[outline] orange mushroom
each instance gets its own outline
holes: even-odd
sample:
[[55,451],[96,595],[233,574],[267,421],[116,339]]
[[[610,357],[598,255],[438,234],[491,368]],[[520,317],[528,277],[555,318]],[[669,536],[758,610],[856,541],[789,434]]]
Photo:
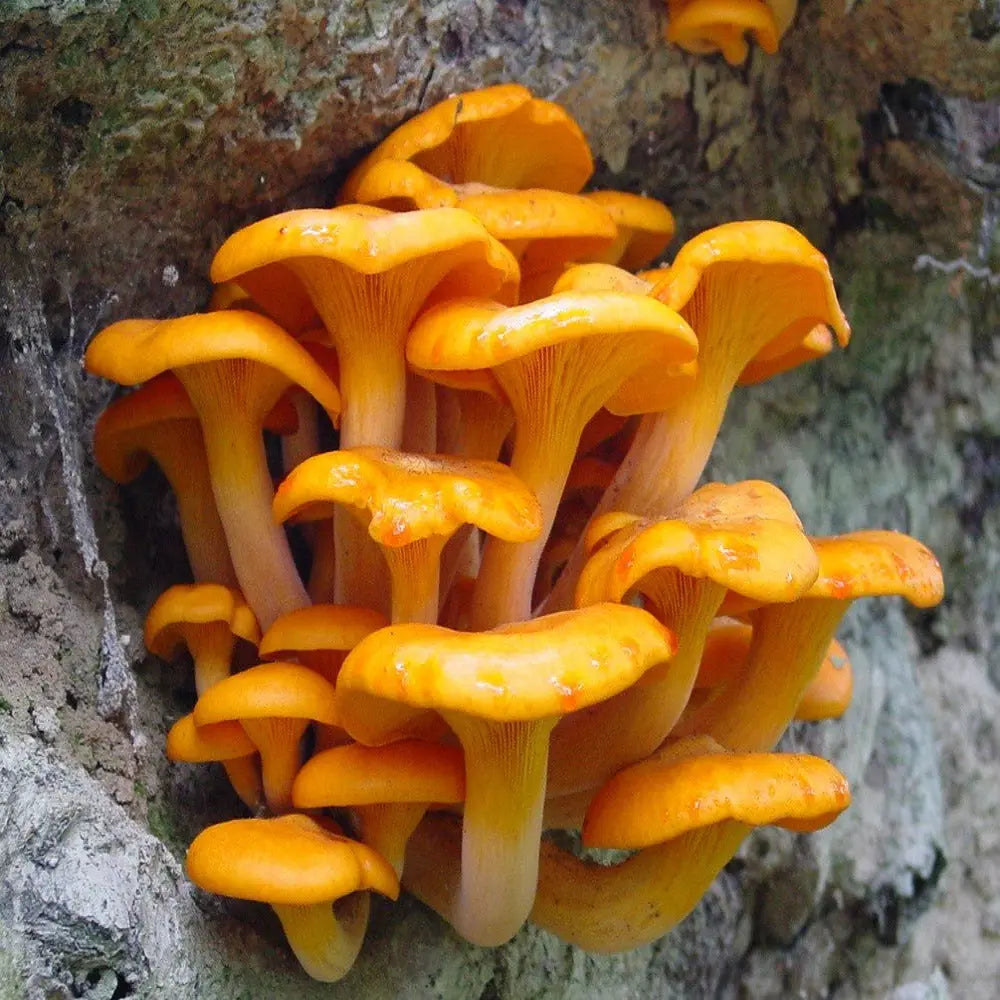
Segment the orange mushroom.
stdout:
[[796,708],[794,716],[795,720],[811,722],[840,718],[850,705],[853,691],[853,673],[850,661],[843,646],[834,638],[830,644],[825,657],[815,677],[806,688]]
[[[709,230],[686,242],[652,295],[680,313],[690,324],[699,341],[696,371],[686,370],[675,376],[659,374],[636,386],[637,394],[662,394],[662,406],[643,417],[631,447],[596,512],[623,510],[646,516],[668,513],[692,492],[703,471],[725,413],[730,393],[749,363],[765,351],[772,357],[796,347],[817,324],[830,325],[842,346],[849,340],[849,326],[839,306],[826,259],[798,231],[774,221],[729,223]],[[546,604],[547,611],[568,605],[585,557],[580,546]]]
[[[238,591],[216,584],[175,585],[160,595],[147,615],[144,632],[145,645],[150,652],[166,661],[174,660],[185,647],[193,659],[195,686],[199,695],[230,675],[238,642],[255,648],[260,638],[260,631],[255,616]],[[200,759],[221,761],[235,792],[249,808],[255,809],[262,796],[260,769],[256,760],[247,753],[236,753],[232,755],[206,758],[176,757],[196,763]],[[194,736],[186,729],[181,732],[186,737]]]
[[[751,645],[753,628],[749,625],[722,619],[714,623],[707,636],[695,683],[696,692],[701,696],[696,703],[693,695],[685,713],[699,708],[707,696],[738,675],[742,670]],[[805,690],[794,714],[795,720],[810,722],[838,718],[844,714],[851,702],[853,687],[853,670],[846,651],[839,641],[832,639],[823,661],[815,677]]]
[[207,828],[195,838],[187,852],[186,870],[193,883],[216,894],[267,903],[275,910],[290,946],[306,973],[322,982],[336,982],[349,972],[360,950],[368,921],[370,889],[394,900],[398,895],[398,880],[388,863],[370,848],[342,836],[334,823],[294,814],[276,818],[233,820]]
[[325,453],[308,460],[293,471],[279,487],[273,504],[277,520],[330,518],[334,504],[348,505],[367,513],[367,534],[381,546],[392,576],[392,622],[436,622],[438,613],[440,556],[446,542],[464,523],[472,523],[492,535],[517,544],[536,537],[542,522],[537,500],[509,469],[501,464],[439,456],[417,455],[376,448],[358,448]]
[[[474,290],[509,298],[515,294],[519,271],[512,257],[469,213],[449,208],[395,215],[376,208],[353,205],[330,210],[299,210],[265,219],[236,233],[220,248],[211,267],[214,281],[238,278],[267,309],[271,296],[307,296],[321,317],[338,356],[344,405],[340,442],[343,448],[362,446],[400,447],[403,435],[407,380],[403,346],[410,324],[431,295],[455,295]],[[336,562],[335,603],[376,606],[383,587],[379,557],[352,518],[344,510],[335,517]],[[281,286],[274,271],[292,278]]]
[[293,657],[318,673],[330,683],[334,684],[345,654],[367,635],[389,624],[388,619],[381,613],[372,609],[325,604],[317,604],[288,613],[276,620],[261,638],[258,651],[262,660],[286,660]]
[[194,722],[193,714],[188,714],[177,721],[168,732],[166,743],[166,755],[171,762],[204,763],[217,762],[222,764],[236,793],[248,808],[255,813],[263,801],[263,788],[256,748],[239,722],[226,722],[198,727]]
[[[383,159],[367,173],[354,196],[360,202],[388,209],[405,210],[459,206],[480,220],[490,234],[510,250],[520,265],[522,302],[549,292],[553,281],[548,279],[544,289],[532,283],[536,277],[551,272],[558,276],[568,261],[607,258],[611,245],[624,244],[627,234],[621,237],[610,213],[594,198],[542,188],[507,189],[478,184],[457,185],[450,188],[409,162]],[[610,257],[617,259],[618,253],[612,252]],[[533,292],[525,294],[530,284]]]
[[835,537],[812,539],[820,561],[820,575],[804,596],[788,604],[770,604],[751,610],[742,605],[754,628],[751,646],[740,674],[684,721],[683,732],[709,735],[728,748],[745,751],[769,750],[777,743],[824,660],[840,620],[854,598],[900,594],[919,608],[936,605],[944,595],[940,564],[926,547],[908,536],[888,531],[862,531]]
[[226,310],[168,320],[125,320],[102,330],[88,346],[85,356],[86,370],[124,384],[136,384],[171,368],[183,384],[200,418],[213,490],[241,590],[265,629],[278,615],[310,603],[293,562],[283,530],[272,520],[270,507],[273,493],[261,432],[263,420],[289,386],[295,383],[311,393],[335,420],[341,404],[338,390],[303,347],[266,317],[249,311]]
[[255,616],[238,591],[216,584],[173,585],[160,595],[147,615],[144,634],[146,649],[166,661],[174,659],[183,647],[189,652],[194,663],[196,689],[199,695],[231,674],[237,639],[256,648],[261,635]]
[[94,428],[94,454],[97,465],[107,477],[118,483],[130,482],[141,474],[151,458],[162,470],[175,495],[182,536],[195,581],[235,586],[236,580],[212,489],[198,416],[180,382],[171,374],[162,374],[133,392],[114,401],[100,414]]
[[493,538],[487,542],[473,606],[473,622],[480,628],[528,617],[538,561],[547,540],[583,428],[602,406],[623,413],[642,411],[657,395],[644,392],[642,399],[632,391],[632,380],[692,360],[697,349],[692,332],[678,315],[649,296],[608,292],[564,292],[507,310],[495,301],[472,299],[443,303],[425,312],[413,327],[407,345],[407,357],[414,365],[427,372],[491,369],[510,401],[515,414],[516,429],[511,468],[540,499],[544,527],[534,543],[514,545]]
[[593,171],[593,162],[586,139],[577,124],[561,106],[532,96],[525,87],[515,84],[504,84],[451,96],[400,125],[351,172],[340,193],[340,202],[356,201],[359,185],[375,165],[386,159],[410,161],[440,180],[453,184],[473,182],[505,188],[544,187],[554,191],[580,192]]
[[696,0],[668,0],[669,22],[666,34],[666,39],[695,54],[705,54],[719,51],[730,65],[741,65],[746,59],[749,51],[746,36],[751,35],[765,52],[772,55],[777,52],[779,40],[793,21],[798,0]]
[[265,799],[270,810],[277,813],[290,810],[292,784],[301,764],[301,740],[311,720],[331,726],[339,724],[334,702],[334,688],[314,671],[297,664],[274,662],[258,665],[217,683],[199,698],[193,713],[194,723],[199,726],[239,720],[260,755]]
[[359,817],[362,840],[390,862],[398,876],[402,874],[406,842],[428,809],[435,804],[461,803],[465,796],[464,756],[459,748],[415,740],[405,740],[380,747],[368,747],[356,744],[333,748],[316,755],[302,767],[293,785],[293,800],[297,808],[349,807]]
[[663,203],[645,196],[610,190],[589,192],[585,197],[599,205],[611,218],[617,228],[617,236],[614,243],[596,255],[578,258],[616,265],[626,271],[636,271],[645,268],[663,253],[673,236],[676,228],[672,213]]
[[593,536],[603,540],[586,565],[577,589],[577,605],[624,600],[632,593],[642,594],[645,606],[678,637],[678,654],[666,665],[646,674],[641,682],[609,700],[564,720],[553,734],[550,785],[552,795],[563,795],[598,785],[623,766],[648,756],[663,742],[682,713],[694,686],[706,634],[727,592],[746,595],[760,602],[789,602],[804,594],[817,577],[819,560],[786,496],[767,482],[749,481],[730,485],[714,483],[702,487],[676,509],[673,517],[654,520],[634,519],[605,539],[602,518],[594,522]]
[[[611,953],[632,949],[656,939],[679,923],[691,910],[754,825],[773,824],[803,832],[827,826],[849,803],[849,791],[844,776],[826,761],[805,755],[729,754],[708,740],[701,739],[674,744],[649,760],[625,770],[598,792],[587,816],[585,844],[647,845],[621,864],[605,865],[580,859],[548,840],[542,841],[537,896],[530,915],[531,922],[590,952]],[[456,883],[460,876],[461,830],[454,818],[430,813],[415,831],[407,848],[404,883],[408,890],[450,920]]]
[[378,745],[408,735],[419,713],[439,713],[461,742],[465,756],[466,791],[460,883],[450,918],[461,934],[476,944],[495,945],[512,938],[525,918],[534,899],[549,735],[559,717],[617,693],[674,652],[673,637],[647,613],[636,608],[608,604],[497,628],[487,633],[461,633],[430,625],[396,625],[367,637],[349,655],[338,678],[337,703],[343,725],[361,742]]

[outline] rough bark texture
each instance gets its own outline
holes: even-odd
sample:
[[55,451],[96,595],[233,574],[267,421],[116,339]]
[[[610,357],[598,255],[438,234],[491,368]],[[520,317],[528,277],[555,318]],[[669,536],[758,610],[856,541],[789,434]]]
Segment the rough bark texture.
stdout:
[[[664,46],[662,5],[652,0],[473,0],[267,3],[232,0],[9,0],[0,7],[0,751],[0,997],[349,997],[885,997],[995,998],[1000,914],[999,568],[1000,564],[997,221],[1000,198],[1000,6],[993,0],[806,0],[779,56],[736,69]],[[671,204],[684,236],[733,217],[774,217],[796,224],[828,252],[856,335],[848,352],[735,397],[711,470],[718,478],[769,477],[787,490],[813,533],[881,525],[916,533],[942,556],[950,597],[934,614],[910,615],[888,601],[857,607],[842,633],[859,677],[855,703],[844,722],[797,728],[787,741],[830,755],[852,778],[856,804],[828,833],[810,838],[758,836],[675,935],[616,959],[588,957],[531,928],[500,950],[469,948],[412,901],[379,911],[358,967],[340,987],[310,985],[293,964],[268,913],[193,893],[179,867],[185,846],[201,826],[236,812],[220,778],[203,769],[167,768],[160,751],[166,726],[190,705],[191,683],[143,655],[140,620],[157,592],[185,574],[171,507],[156,476],[121,491],[91,466],[88,434],[109,387],[81,376],[78,359],[91,332],[115,318],[185,312],[205,302],[209,255],[236,225],[289,206],[327,203],[347,167],[395,124],[449,92],[511,79],[567,104],[594,143],[602,184],[647,191]]]

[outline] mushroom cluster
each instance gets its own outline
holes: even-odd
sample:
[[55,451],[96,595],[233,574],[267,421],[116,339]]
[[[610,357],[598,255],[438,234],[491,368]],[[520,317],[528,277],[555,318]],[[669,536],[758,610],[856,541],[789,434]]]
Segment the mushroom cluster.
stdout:
[[[941,599],[942,579],[934,556],[916,540],[886,530],[810,538],[780,489],[763,481],[698,485],[734,385],[758,382],[847,343],[849,334],[824,257],[790,226],[764,221],[724,224],[688,240],[669,267],[644,272],[666,247],[675,228],[669,209],[650,198],[610,191],[581,193],[594,167],[585,137],[565,110],[512,84],[454,96],[399,127],[348,176],[339,207],[285,212],[232,234],[210,268],[217,291],[204,314],[118,322],[98,333],[85,352],[88,371],[136,389],[113,403],[96,424],[95,449],[102,470],[125,483],[155,460],[175,491],[194,583],[171,587],[148,613],[146,647],[163,658],[191,654],[198,700],[167,737],[171,761],[221,762],[250,815],[205,829],[191,844],[186,869],[201,888],[271,905],[305,971],[328,982],[347,974],[363,942],[372,891],[394,899],[402,884],[477,945],[500,945],[529,920],[590,951],[624,950],[660,936],[686,915],[753,826],[773,823],[804,832],[829,824],[850,800],[845,778],[826,760],[774,751],[790,720],[838,716],[850,700],[850,666],[833,633],[853,599],[895,593],[924,608]],[[580,828],[584,845],[634,851],[625,862],[605,867],[575,856],[542,834]]]

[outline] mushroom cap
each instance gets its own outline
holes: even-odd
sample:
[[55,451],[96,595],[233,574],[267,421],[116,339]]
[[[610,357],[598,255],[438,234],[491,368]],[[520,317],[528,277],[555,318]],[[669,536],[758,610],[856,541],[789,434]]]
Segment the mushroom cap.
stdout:
[[141,474],[149,462],[149,454],[142,448],[136,446],[134,432],[142,428],[170,421],[186,420],[197,421],[198,415],[181,383],[172,374],[163,373],[133,392],[112,401],[99,416],[95,424],[93,441],[95,462],[107,477],[118,483],[130,482]]
[[722,618],[715,621],[706,636],[695,684],[696,689],[713,689],[733,678],[745,660],[749,650],[752,638],[752,625],[730,619]]
[[[645,295],[611,292],[569,292],[558,293],[511,309],[484,299],[461,299],[443,303],[426,311],[413,326],[407,344],[407,359],[418,368],[429,371],[494,368],[545,348],[591,337],[629,336],[628,350],[622,350],[641,371],[672,369],[696,358],[698,344],[691,328],[673,311],[653,308],[657,300]],[[656,392],[639,397],[633,390],[633,382],[640,381],[645,385],[652,379],[648,375],[627,377],[606,405],[614,413],[644,412],[646,406],[655,406]],[[636,358],[646,360],[645,370]]]
[[178,719],[168,733],[166,743],[166,754],[169,760],[176,762],[200,763],[221,761],[245,757],[257,752],[256,746],[252,743],[241,725],[236,721],[228,721],[202,726],[196,726],[192,712]]
[[346,651],[351,649],[367,635],[389,624],[388,619],[381,613],[370,608],[321,604],[314,604],[288,613],[277,619],[263,635],[258,646],[259,655],[263,659],[283,656],[299,652],[322,651]]
[[522,275],[541,272],[569,261],[589,257],[607,247],[615,240],[618,230],[609,213],[587,197],[543,188],[522,189],[486,189],[460,195],[459,205],[479,219],[490,233],[501,242],[527,243],[521,262]]
[[381,743],[397,719],[377,706],[389,701],[421,709],[448,711],[499,721],[524,721],[559,716],[607,698],[631,685],[649,668],[670,658],[675,650],[674,635],[643,610],[624,605],[604,604],[500,626],[487,632],[470,633],[424,624],[399,624],[369,635],[348,655],[338,679],[337,697],[345,728],[364,743]]
[[661,202],[645,196],[611,190],[588,192],[584,197],[600,206],[611,218],[625,238],[615,245],[615,259],[601,258],[628,271],[637,271],[646,267],[662,253],[673,237],[676,227],[674,218],[668,207]]
[[199,697],[193,713],[195,723],[199,726],[231,720],[264,718],[307,719],[331,725],[338,725],[333,685],[305,666],[282,662],[271,662],[252,667],[218,682]]
[[454,185],[444,183],[409,161],[382,160],[366,173],[355,193],[358,202],[396,211],[457,207],[469,212],[480,221],[491,235],[506,245],[516,245],[523,254],[522,274],[539,272],[572,260],[606,253],[611,245],[617,242],[618,230],[608,211],[588,197],[544,188],[499,188],[477,183]]
[[299,814],[290,814],[274,818],[238,819],[211,826],[198,835],[189,847],[186,863],[187,874],[195,884],[215,894],[273,904],[302,906],[333,901],[356,891],[373,890],[394,900],[398,895],[398,881],[391,866],[373,850],[357,842],[331,832],[315,819]]
[[853,692],[853,669],[844,647],[834,638],[818,672],[803,694],[795,711],[795,720],[811,722],[841,717],[850,705]]
[[437,177],[452,183],[476,182],[509,188],[540,186],[571,192],[580,191],[593,171],[593,162],[587,142],[577,123],[558,105],[532,96],[529,90],[517,84],[505,84],[451,96],[400,125],[351,172],[340,194],[340,201],[356,200],[357,187],[374,164],[386,159],[410,160]]
[[567,266],[552,288],[552,293],[575,291],[586,292],[612,291],[636,294],[649,294],[654,285],[614,264],[597,262],[574,264]]
[[89,372],[126,385],[139,384],[169,369],[223,360],[252,360],[275,369],[311,394],[335,421],[340,411],[340,396],[338,390],[304,348],[271,320],[259,313],[241,310],[222,310],[164,320],[124,320],[105,328],[90,342],[84,356],[85,367]]
[[455,186],[440,180],[410,161],[393,159],[383,159],[374,164],[364,173],[352,194],[352,200],[358,203],[376,206],[391,211],[403,211],[447,207],[459,207],[460,192]]
[[805,596],[850,600],[861,597],[901,595],[917,607],[926,608],[934,606],[943,599],[944,585],[939,562],[928,548],[912,537],[894,531],[870,530],[850,533],[838,536],[811,539],[820,560],[819,576]]
[[[347,205],[336,208],[294,210],[266,218],[236,232],[221,246],[210,267],[213,281],[237,279],[250,286],[256,300],[267,310],[272,298],[306,297],[306,290],[297,278],[283,279],[296,259],[317,258],[335,262],[362,275],[382,274],[419,260],[447,256],[448,270],[439,287],[441,294],[483,289],[502,297],[511,297],[519,279],[518,265],[509,252],[469,213],[457,208],[438,208],[397,214],[366,205]],[[257,286],[274,266],[279,266],[278,276],[265,289]]]
[[367,531],[381,545],[397,548],[431,536],[450,535],[464,523],[473,523],[488,533],[516,543],[536,538],[541,528],[541,512],[536,498],[509,468],[499,463],[433,455],[419,455],[373,447],[361,447],[316,455],[297,466],[278,488],[274,502],[275,517],[282,522],[289,519],[314,520],[331,516],[336,502],[367,509],[371,516]]
[[465,779],[464,756],[461,748],[415,740],[406,740],[379,747],[370,747],[354,744],[332,748],[314,756],[300,770],[293,787],[293,799],[298,809],[409,802],[418,803],[459,803],[465,799]]
[[687,737],[651,758],[620,771],[596,793],[587,811],[582,832],[585,846],[639,849],[659,844],[688,832],[728,820],[755,826],[772,824],[803,832],[819,829],[833,821],[851,802],[847,780],[831,763],[812,755],[765,753],[730,753],[706,737]]
[[[708,578],[725,588],[767,603],[792,601],[803,594],[815,579],[820,562],[788,499],[778,488],[764,481],[747,481],[735,484],[710,483],[702,487],[675,509],[673,518],[656,520],[638,519],[627,523],[593,553],[582,572],[577,589],[578,605],[603,600],[620,600],[654,571],[671,570],[691,578]],[[607,528],[604,519],[598,519],[588,535],[588,543]]]
[[753,385],[813,360],[824,357],[832,351],[834,344],[833,336],[828,327],[823,324],[814,325],[796,346],[771,356],[764,350],[744,368],[739,378],[739,385]]
[[695,54],[704,54],[720,51],[730,65],[740,65],[745,61],[748,51],[745,34],[751,32],[763,50],[771,55],[777,51],[780,33],[774,14],[769,5],[761,0],[691,0],[683,4],[674,0],[670,5],[670,18],[666,34],[666,39]]
[[[769,343],[783,343],[787,334],[789,347],[795,346],[814,325],[821,323],[831,326],[840,346],[846,346],[850,337],[850,328],[839,304],[826,258],[797,229],[768,219],[723,224],[700,233],[683,245],[663,279],[654,287],[653,295],[679,312],[691,301],[706,271],[715,266],[787,265],[787,271],[781,273],[784,283],[783,294],[795,305],[801,305],[809,316],[800,315],[786,331],[778,331]],[[776,295],[776,288],[766,289],[768,295]],[[745,278],[753,279],[752,271],[748,269]],[[783,311],[788,312],[788,303],[782,303]]]
[[187,642],[185,635],[189,627],[219,624],[226,624],[234,636],[256,646],[261,636],[257,619],[239,591],[219,584],[209,583],[173,585],[161,594],[148,613],[145,624],[144,637],[146,648],[155,655],[165,660],[173,659]]

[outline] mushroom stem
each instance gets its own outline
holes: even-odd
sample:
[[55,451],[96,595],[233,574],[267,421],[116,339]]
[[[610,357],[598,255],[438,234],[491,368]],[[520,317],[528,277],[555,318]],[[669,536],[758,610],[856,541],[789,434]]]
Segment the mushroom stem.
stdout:
[[247,735],[257,748],[260,755],[264,797],[269,811],[276,815],[288,812],[292,809],[292,785],[302,762],[300,741],[309,724],[309,719],[263,718],[244,718],[241,722]]
[[360,950],[367,927],[370,907],[370,896],[368,892],[356,892],[333,904],[328,902],[305,905],[271,904],[279,919],[289,944],[306,973],[320,982],[335,982],[343,978],[352,968]]
[[[407,375],[403,353],[398,349],[387,349],[383,352],[358,353],[344,352],[341,361],[340,389],[343,401],[340,432],[340,449],[346,449],[361,446],[373,446],[398,449],[402,441],[405,415]],[[381,342],[388,339],[374,334],[373,339]]]
[[280,616],[310,603],[295,566],[282,527],[274,522],[271,512],[273,489],[259,426],[238,412],[230,412],[222,419],[203,422],[207,455],[212,477],[213,490],[241,590],[257,617],[262,629],[266,629]]
[[605,866],[580,859],[549,842],[542,842],[537,896],[530,917],[533,923],[586,951],[607,954],[633,949],[661,937],[689,914],[751,829],[748,825],[734,821],[726,821],[675,838],[663,844],[641,850],[620,865]]
[[790,604],[765,605],[752,614],[753,634],[747,658],[740,673],[684,722],[684,733],[708,734],[730,750],[753,752],[772,750],[793,717],[802,695],[820,668],[840,621],[851,601],[826,598],[802,598]]
[[297,428],[293,433],[283,436],[281,440],[282,465],[286,474],[306,459],[319,452],[318,404],[305,390],[293,391],[290,398],[295,410],[297,419]]
[[363,805],[353,807],[360,820],[362,842],[376,851],[391,864],[398,877],[402,876],[407,841],[427,811],[428,803],[399,802]]
[[554,729],[550,754],[549,795],[559,797],[598,787],[623,767],[647,757],[667,738],[687,705],[697,674],[705,639],[713,618],[727,589],[706,579],[683,578],[687,596],[675,595],[671,608],[663,608],[655,615],[677,635],[677,652],[668,662],[653,668],[634,685],[604,701],[566,716]]
[[534,899],[538,872],[538,847],[541,836],[549,737],[555,718],[518,722],[497,723],[444,711],[445,719],[458,736],[465,752],[466,798],[463,823],[461,877],[453,912],[449,917],[457,931],[473,943],[485,946],[501,945],[515,935],[527,917]]
[[196,691],[199,697],[210,688],[230,675],[232,668],[232,661],[235,643],[233,634],[228,623],[218,622],[198,629],[191,632],[188,639],[188,646],[194,665]]
[[251,812],[255,812],[260,806],[263,799],[263,789],[260,766],[256,755],[249,756],[221,762],[233,789],[236,794]]
[[576,445],[585,420],[575,431],[563,422],[558,433],[547,434],[545,426],[523,433],[518,429],[510,468],[537,497],[541,508],[542,529],[533,541],[521,543],[505,542],[496,537],[488,537],[483,548],[482,561],[471,608],[472,628],[484,631],[503,623],[526,620],[532,615],[532,596],[539,563],[550,534],[564,486],[574,459]]
[[204,450],[199,439],[197,448],[190,449],[182,462],[159,461],[175,495],[181,531],[193,578],[197,582],[209,582],[236,587],[237,581],[215,500]]
[[[712,393],[711,386],[678,379],[678,389],[669,411],[643,416],[632,443],[614,479],[603,495],[591,519],[612,510],[621,510],[647,517],[668,513],[693,492],[704,470],[724,415],[731,385],[727,384]],[[586,560],[582,537],[541,609],[544,614],[572,607],[573,593]]]
[[439,581],[441,553],[445,539],[431,536],[394,549],[385,545],[382,550],[389,567],[392,579],[392,594],[391,623],[415,622],[435,624],[437,620],[439,601]]
[[[341,359],[341,391],[343,402],[339,447],[343,450],[359,446],[376,446],[398,449],[402,441],[406,401],[406,369],[402,350],[388,349],[381,353],[343,352]],[[334,515],[334,530],[337,561],[335,568],[335,603],[384,609],[387,588],[384,568],[375,544],[369,537],[361,521],[349,511],[338,508]]]
[[333,600],[335,589],[335,567],[336,563],[333,519],[323,519],[310,524],[312,531],[312,553],[313,559],[308,582],[308,591],[313,603],[327,603]]
[[385,562],[356,512],[339,504],[334,511],[333,521],[334,543],[336,554],[334,569],[334,604],[367,607],[373,610],[384,612],[388,610],[389,587]]
[[615,509],[625,510],[645,516],[668,513],[693,492],[706,465],[723,419],[732,385],[729,380],[716,387],[694,380],[678,380],[677,393],[667,411],[643,417],[632,444],[615,478],[601,502],[598,512]]

